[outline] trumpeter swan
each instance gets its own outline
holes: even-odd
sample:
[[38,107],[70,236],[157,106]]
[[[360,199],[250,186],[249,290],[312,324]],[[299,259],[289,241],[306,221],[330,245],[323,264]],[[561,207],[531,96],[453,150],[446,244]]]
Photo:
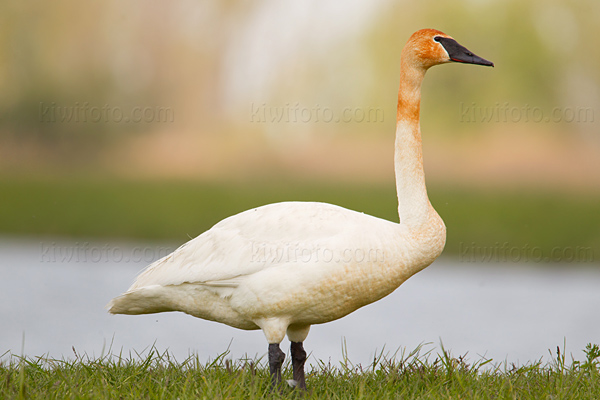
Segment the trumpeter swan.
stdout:
[[431,29],[422,29],[412,35],[402,51],[395,146],[395,171],[400,223],[395,223],[329,204],[313,202],[283,202],[255,208],[227,218],[167,256],[148,266],[137,278],[128,291],[112,300],[107,307],[112,314],[141,314],[171,311],[181,311],[196,317],[219,322],[241,329],[262,329],[269,344],[268,357],[273,386],[281,383],[281,366],[285,356],[279,346],[286,333],[291,343],[293,378],[301,389],[305,388],[304,364],[306,359],[303,343],[311,325],[324,323],[338,319],[391,293],[410,277],[432,263],[442,253],[446,236],[445,225],[430,203],[426,192],[419,121],[421,86],[425,73],[431,66],[452,61],[489,66],[494,64],[475,55],[444,33]]

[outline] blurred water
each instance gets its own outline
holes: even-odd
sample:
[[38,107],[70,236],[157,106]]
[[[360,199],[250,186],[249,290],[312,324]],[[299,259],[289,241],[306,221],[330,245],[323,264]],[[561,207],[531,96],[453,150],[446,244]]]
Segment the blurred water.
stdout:
[[[542,358],[549,360],[548,350],[567,344],[566,350],[579,360],[583,357],[582,350],[587,342],[600,343],[600,319],[597,312],[600,301],[600,268],[578,268],[572,265],[562,268],[538,265],[474,264],[441,259],[409,280],[393,294],[342,319],[325,325],[313,326],[304,347],[311,353],[310,363],[316,364],[317,359],[337,363],[342,357],[342,344],[345,337],[349,359],[355,363],[368,364],[381,349],[392,352],[400,348],[414,349],[419,343],[434,342],[426,348],[439,352],[440,342],[455,355],[468,353],[467,358],[474,362],[484,356],[499,362],[508,361],[522,364]],[[3,238],[0,243],[0,353],[73,358],[73,346],[78,353],[98,356],[110,346],[113,353],[142,352],[153,344],[160,350],[168,349],[180,361],[193,352],[203,360],[213,359],[229,347],[231,358],[263,356],[268,346],[260,331],[240,331],[217,323],[200,320],[180,313],[168,313],[140,316],[110,316],[103,308],[109,300],[126,289],[139,271],[153,258],[157,258],[176,247],[132,244],[40,241]]]

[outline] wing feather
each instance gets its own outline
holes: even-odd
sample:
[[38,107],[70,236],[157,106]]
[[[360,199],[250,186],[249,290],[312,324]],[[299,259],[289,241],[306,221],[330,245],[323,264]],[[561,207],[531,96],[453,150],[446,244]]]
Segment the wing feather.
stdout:
[[247,277],[263,270],[287,264],[294,258],[310,255],[311,250],[327,248],[338,250],[355,242],[365,244],[364,232],[377,232],[377,229],[365,229],[366,223],[380,225],[382,235],[393,225],[397,227],[394,223],[337,206],[324,203],[304,202],[285,202],[272,204],[242,212],[223,220],[204,233],[186,243],[169,255],[151,264],[139,275],[129,291],[152,285],[177,285],[185,283],[194,283],[214,288],[223,287],[236,288]]

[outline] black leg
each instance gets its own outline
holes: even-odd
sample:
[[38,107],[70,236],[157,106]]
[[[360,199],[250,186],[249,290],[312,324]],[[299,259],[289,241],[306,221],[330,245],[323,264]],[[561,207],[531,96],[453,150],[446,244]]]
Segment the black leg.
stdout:
[[304,367],[307,356],[303,346],[302,342],[291,342],[291,353],[293,369],[293,378],[297,383],[297,387],[302,390],[306,390]]
[[269,344],[269,349],[268,354],[270,370],[271,377],[272,381],[272,385],[274,388],[279,386],[282,380],[281,373],[281,367],[285,358],[285,353],[280,349],[279,344],[275,343],[273,344]]

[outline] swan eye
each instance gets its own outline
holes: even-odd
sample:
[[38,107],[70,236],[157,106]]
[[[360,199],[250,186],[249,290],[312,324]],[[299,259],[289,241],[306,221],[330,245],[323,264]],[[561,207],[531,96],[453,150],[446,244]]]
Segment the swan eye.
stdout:
[[439,43],[440,42],[440,38],[442,37],[436,36],[434,37],[434,41],[435,41]]

